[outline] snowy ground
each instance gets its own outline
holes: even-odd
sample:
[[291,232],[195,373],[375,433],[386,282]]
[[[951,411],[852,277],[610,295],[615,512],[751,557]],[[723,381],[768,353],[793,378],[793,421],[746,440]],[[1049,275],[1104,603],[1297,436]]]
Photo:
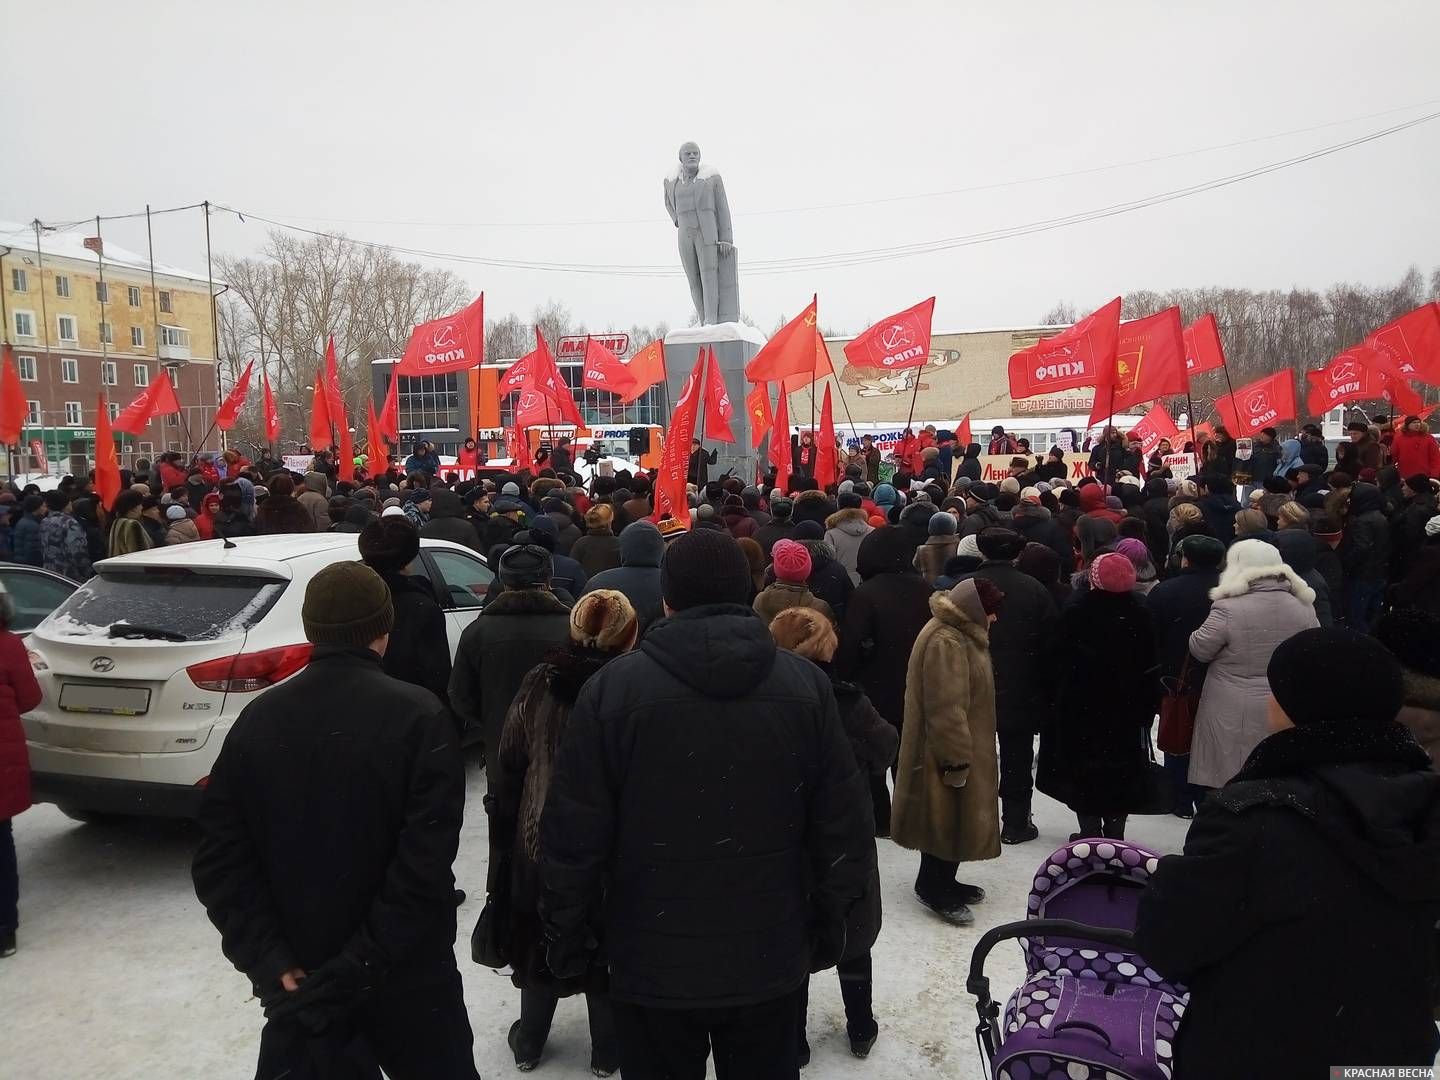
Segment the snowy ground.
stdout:
[[[21,879],[20,952],[0,965],[0,1074],[28,1080],[152,1080],[157,1077],[250,1080],[262,1017],[246,982],[221,956],[218,938],[193,896],[188,867],[197,832],[190,823],[138,819],[105,826],[75,824],[50,806],[39,806],[15,820]],[[989,891],[972,928],[958,929],[942,923],[916,904],[910,891],[918,856],[881,840],[879,850],[884,896],[884,927],[874,953],[876,1005],[881,1035],[867,1063],[849,1056],[837,983],[832,972],[812,980],[809,1035],[814,1057],[804,1076],[909,1080],[981,1077],[973,1032],[976,1013],[964,987],[971,949],[983,929],[1022,917],[1032,870],[1076,827],[1066,808],[1038,796],[1039,841],[1005,849],[1001,859],[962,867],[961,877]],[[471,765],[468,822],[461,841],[456,877],[471,896],[460,913],[459,957],[481,1075],[488,1078],[515,1074],[504,1035],[518,1012],[518,994],[507,978],[468,962],[468,936],[482,905],[486,848],[482,774]],[[539,1077],[588,1078],[588,1043],[583,1004],[563,1001]],[[1131,838],[1163,851],[1179,850],[1187,823],[1173,817],[1132,818]],[[992,954],[986,970],[1002,1000],[1019,982],[1023,971],[1018,946],[1005,942]]]

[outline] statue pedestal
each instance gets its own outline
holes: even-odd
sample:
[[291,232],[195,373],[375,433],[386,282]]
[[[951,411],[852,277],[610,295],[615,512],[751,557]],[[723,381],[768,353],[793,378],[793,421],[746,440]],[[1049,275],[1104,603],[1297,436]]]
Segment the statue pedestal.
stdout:
[[745,366],[766,342],[768,338],[756,328],[739,322],[731,322],[672,330],[664,339],[668,397],[666,424],[685,381],[693,369],[701,347],[713,348],[734,410],[730,425],[736,439],[734,444],[703,439],[703,424],[696,432],[706,449],[717,451],[717,463],[708,469],[709,477],[717,480],[730,471],[748,485],[754,482],[757,453],[752,447],[751,428],[744,401],[751,388],[744,375]]

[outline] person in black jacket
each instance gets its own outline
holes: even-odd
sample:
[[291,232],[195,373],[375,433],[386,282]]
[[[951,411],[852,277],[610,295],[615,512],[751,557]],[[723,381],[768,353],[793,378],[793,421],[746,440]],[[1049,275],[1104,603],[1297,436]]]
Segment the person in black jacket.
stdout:
[[376,1064],[398,1080],[479,1080],[473,1061],[473,1041],[453,952],[456,927],[453,872],[464,806],[464,776],[456,735],[435,695],[387,676],[380,665],[395,621],[390,593],[378,575],[358,562],[342,561],[326,566],[308,583],[302,609],[305,636],[316,648],[306,669],[248,704],[229,732],[210,774],[200,814],[201,840],[191,868],[196,893],[219,932],[224,953],[250,980],[268,1019],[260,1037],[258,1077],[343,1074],[374,1075]]
[[1368,483],[1356,483],[1351,487],[1344,527],[1344,538],[1339,549],[1346,585],[1346,623],[1352,629],[1363,632],[1369,629],[1379,614],[1390,562],[1391,526],[1384,513],[1384,499],[1379,487]]
[[[1225,547],[1213,537],[1198,534],[1185,537],[1176,545],[1180,560],[1178,572],[1157,584],[1145,597],[1145,605],[1150,615],[1161,678],[1171,682],[1167,685],[1178,686],[1184,673],[1183,684],[1198,702],[1207,666],[1189,656],[1189,636],[1204,623],[1211,610],[1210,591],[1218,585]],[[1187,782],[1189,755],[1165,753],[1164,764],[1171,777],[1175,798],[1173,812],[1179,818],[1192,818],[1200,791]]]
[[1068,572],[1073,565],[1073,545],[1065,530],[1055,519],[1051,512],[1041,504],[1039,494],[1032,489],[1026,488],[1013,511],[1012,521],[1014,530],[1027,542],[1041,544],[1051,549]]
[[703,488],[708,481],[708,466],[716,464],[718,451],[714,450],[706,452],[700,440],[696,439],[692,441],[688,464],[687,483],[694,484],[698,488]]
[[1157,567],[1165,567],[1168,558],[1170,545],[1168,526],[1171,508],[1167,482],[1161,478],[1151,478],[1146,481],[1143,491],[1145,499],[1140,509],[1140,514],[1146,525],[1145,540],[1151,555],[1151,559]]
[[1043,666],[1055,640],[1058,612],[1048,589],[1014,565],[1026,543],[1014,530],[990,526],[978,533],[977,542],[985,562],[972,574],[961,576],[987,578],[1004,593],[1004,605],[989,632],[990,652],[994,670],[1000,770],[999,790],[1002,806],[1002,843],[1017,844],[1038,838],[1038,830],[1032,821],[1034,737],[1050,725],[1050,681]]
[[1174,1044],[1176,1079],[1237,1076],[1237,1053],[1243,1048],[1243,1074],[1256,1077],[1326,1077],[1339,1062],[1430,1067],[1440,1046],[1432,1013],[1436,974],[1435,925],[1440,913],[1440,778],[1407,729],[1395,719],[1404,697],[1400,664],[1373,638],[1347,630],[1315,628],[1301,632],[1276,647],[1268,666],[1272,734],[1257,745],[1238,775],[1201,805],[1181,854],[1163,857],[1139,903],[1135,948],[1163,977],[1188,984],[1191,998]]
[[[487,604],[462,635],[456,651],[449,689],[451,706],[468,734],[479,728],[487,755],[497,751],[507,710],[527,673],[538,664],[550,649],[568,639],[570,610],[550,590],[553,566],[548,550],[532,544],[510,547],[495,561],[502,592]],[[494,781],[487,772],[487,790]]]
[[405,517],[397,515],[371,522],[360,533],[358,539],[360,558],[383,579],[390,590],[395,614],[395,624],[391,642],[382,659],[382,667],[390,677],[430,690],[442,703],[448,704],[448,687],[451,676],[451,658],[445,617],[428,577],[406,573],[419,555],[420,538],[413,525]]
[[1408,575],[1415,557],[1426,538],[1426,525],[1437,513],[1435,482],[1421,473],[1404,479],[1402,486],[1404,503],[1393,518],[1392,549],[1389,580],[1396,581]]
[[[983,449],[981,444],[972,442],[966,445],[963,458],[957,468],[955,478],[966,477],[973,483],[979,483],[983,475],[982,467],[979,458]],[[870,481],[874,483],[879,481]]]
[[729,534],[697,529],[672,542],[661,565],[667,618],[652,627],[637,650],[606,665],[579,693],[559,755],[541,826],[542,912],[548,937],[547,967],[562,979],[586,971],[597,941],[608,958],[622,1073],[633,1077],[703,1075],[712,1048],[717,1080],[798,1077],[798,991],[810,973],[831,967],[843,957],[846,921],[870,882],[876,860],[864,781],[846,742],[829,679],[810,662],[778,650],[764,623],[743,603],[752,588],[748,561]]
[[771,520],[757,529],[754,538],[760,545],[768,561],[774,545],[779,539],[794,538],[796,525],[793,519],[794,501],[786,497],[774,498],[770,505]]
[[1195,478],[1195,484],[1200,493],[1197,504],[1212,535],[1228,546],[1235,538],[1235,515],[1242,508],[1234,496],[1235,486],[1227,475],[1205,473]]
[[624,594],[635,610],[642,636],[651,624],[663,617],[660,568],[665,550],[664,541],[655,525],[648,521],[637,521],[626,527],[619,537],[621,563],[619,567],[604,571],[589,580],[584,590],[612,589]]
[[426,538],[450,541],[468,547],[477,552],[481,552],[480,537],[473,524],[465,518],[463,505],[459,496],[450,490],[441,488],[434,491],[431,501],[430,519],[421,527],[419,535]]

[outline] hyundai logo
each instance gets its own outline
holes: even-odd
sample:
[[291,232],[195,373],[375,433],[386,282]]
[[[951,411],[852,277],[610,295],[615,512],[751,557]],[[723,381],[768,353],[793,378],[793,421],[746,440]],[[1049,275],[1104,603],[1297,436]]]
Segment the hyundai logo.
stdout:
[[112,671],[115,666],[115,661],[111,658],[107,656],[98,656],[92,660],[91,665],[92,670],[98,673],[107,673]]

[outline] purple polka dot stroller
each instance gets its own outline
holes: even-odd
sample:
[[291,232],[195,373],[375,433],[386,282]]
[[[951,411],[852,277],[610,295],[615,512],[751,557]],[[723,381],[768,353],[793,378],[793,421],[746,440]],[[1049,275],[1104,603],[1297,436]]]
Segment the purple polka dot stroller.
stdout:
[[[1029,895],[1027,919],[988,930],[974,950],[966,989],[977,998],[977,1036],[994,1080],[1169,1080],[1173,1072],[1172,1042],[1189,998],[1184,987],[1166,981],[1133,950],[1132,936],[1140,896],[1159,859],[1154,852],[1122,840],[1091,839],[1072,842],[1052,853],[1038,869]],[[983,972],[985,957],[999,941],[1018,938],[1026,956],[1027,978],[1010,999],[1002,1016]]]

